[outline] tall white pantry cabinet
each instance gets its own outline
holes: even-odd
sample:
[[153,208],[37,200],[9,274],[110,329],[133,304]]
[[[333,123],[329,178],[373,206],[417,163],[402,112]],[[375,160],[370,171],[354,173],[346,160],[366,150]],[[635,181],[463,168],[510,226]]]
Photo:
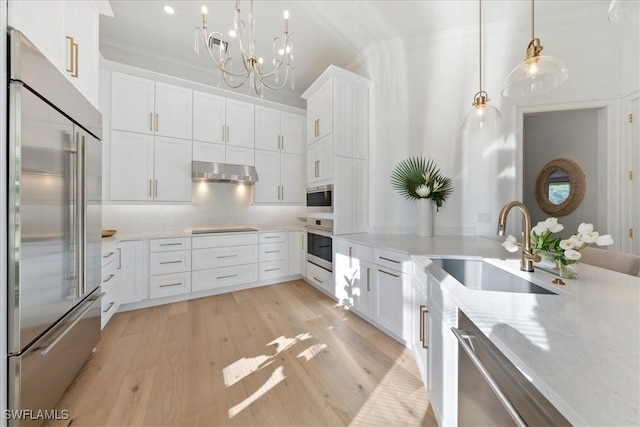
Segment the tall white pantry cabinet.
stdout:
[[368,93],[370,81],[366,78],[332,65],[312,84],[302,96],[307,102],[307,186],[314,187],[329,184],[334,184],[334,235],[368,232],[368,159],[369,139],[368,135],[369,99]]

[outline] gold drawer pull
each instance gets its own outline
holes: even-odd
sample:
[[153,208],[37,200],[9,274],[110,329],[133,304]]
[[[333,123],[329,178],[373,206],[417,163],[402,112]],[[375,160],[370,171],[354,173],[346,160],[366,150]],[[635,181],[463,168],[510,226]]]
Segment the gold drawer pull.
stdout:
[[381,256],[379,256],[379,259],[391,262],[398,264],[402,263],[400,262],[402,261],[399,261],[388,258]]
[[184,284],[182,282],[178,282],[179,283],[164,284],[158,286],[161,288],[177,286],[180,286]]
[[184,262],[181,260],[177,261],[168,261],[158,263],[161,265],[172,264],[176,264]]
[[219,256],[215,257],[218,259],[230,258],[233,258],[239,256],[236,254],[231,255]]
[[238,275],[236,274],[232,274],[234,275],[218,276],[217,279],[223,279],[237,277]]
[[313,275],[313,279],[320,283],[323,283],[323,281],[314,276]]
[[115,302],[110,302],[108,307],[104,310],[103,309],[103,313],[106,313],[114,306]]
[[380,272],[397,278],[401,277],[400,276],[383,270],[379,269],[377,270]]
[[280,268],[274,268],[270,269],[266,269],[265,272],[268,272],[280,270]]
[[102,256],[103,259],[106,259],[110,257],[115,254],[114,252],[110,252],[107,254]]
[[113,279],[114,276],[115,278],[115,275],[114,274],[110,274],[107,278],[103,280],[103,283],[106,283]]
[[158,245],[160,246],[180,246],[184,244],[181,242],[179,243],[162,243]]

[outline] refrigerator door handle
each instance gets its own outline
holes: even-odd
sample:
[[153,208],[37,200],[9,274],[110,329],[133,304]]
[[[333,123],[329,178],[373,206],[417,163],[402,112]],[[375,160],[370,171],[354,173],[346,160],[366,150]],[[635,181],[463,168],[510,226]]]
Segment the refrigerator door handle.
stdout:
[[[72,256],[69,257],[69,279],[76,279],[79,267],[77,254],[78,246],[77,232],[78,228],[77,221],[78,217],[77,200],[78,189],[77,170],[79,162],[78,161],[78,134],[71,134],[70,148],[69,152],[70,156],[70,164],[72,168],[70,175],[71,186],[70,190],[73,198],[72,205],[70,209],[71,212],[69,224],[70,232],[67,238],[67,243],[69,248],[69,252]],[[75,294],[70,297],[75,298]]]
[[46,357],[49,352],[74,328],[74,326],[84,318],[85,314],[89,312],[97,302],[99,302],[107,293],[100,293],[96,298],[92,299],[88,302],[88,306],[78,315],[76,319],[69,324],[57,337],[40,352],[40,357]]
[[86,200],[87,194],[85,174],[86,174],[86,141],[85,134],[81,135],[77,132],[78,153],[78,172],[77,176],[78,182],[78,197],[77,201],[78,213],[78,227],[77,242],[79,250],[77,258],[80,266],[79,270],[78,293],[80,297],[84,296],[87,290],[86,283],[86,255],[85,251],[86,245]]

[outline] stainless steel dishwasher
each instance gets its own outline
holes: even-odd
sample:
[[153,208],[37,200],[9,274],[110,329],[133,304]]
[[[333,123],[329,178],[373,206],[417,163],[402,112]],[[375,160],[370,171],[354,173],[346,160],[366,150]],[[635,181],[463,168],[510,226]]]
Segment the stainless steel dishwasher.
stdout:
[[489,340],[462,311],[459,311],[459,328],[450,328],[459,341],[458,362],[458,425],[463,426],[565,426],[571,425],[558,411],[531,383]]

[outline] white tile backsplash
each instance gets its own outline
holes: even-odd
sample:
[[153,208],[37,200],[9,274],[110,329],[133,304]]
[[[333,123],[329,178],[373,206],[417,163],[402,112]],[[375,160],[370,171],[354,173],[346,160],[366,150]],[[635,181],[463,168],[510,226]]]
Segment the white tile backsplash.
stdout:
[[224,226],[245,226],[266,227],[295,226],[304,224],[296,218],[306,216],[306,206],[274,206],[252,205],[254,187],[249,185],[220,183],[193,183],[192,204],[186,204],[107,204],[103,205],[102,229],[115,229],[122,232],[140,232],[181,231],[191,229]]

